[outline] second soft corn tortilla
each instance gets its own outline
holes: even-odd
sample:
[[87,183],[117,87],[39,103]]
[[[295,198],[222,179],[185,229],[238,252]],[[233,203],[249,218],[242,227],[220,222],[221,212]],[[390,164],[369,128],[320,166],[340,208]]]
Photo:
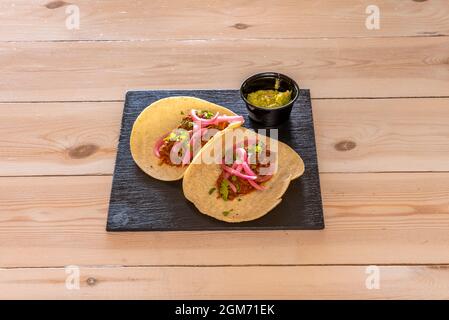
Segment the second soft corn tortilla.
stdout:
[[[304,163],[300,156],[292,149],[287,145],[281,142],[268,138],[269,143],[278,143],[277,158],[277,171],[270,180],[263,185],[268,189],[261,191],[256,190],[250,193],[241,196],[241,201],[234,200],[230,201],[225,201],[214,194],[209,194],[211,188],[215,187],[216,181],[221,172],[221,168],[220,164],[214,163],[208,164],[202,163],[201,157],[203,153],[207,153],[213,157],[214,144],[222,143],[221,139],[224,135],[224,133],[214,138],[213,142],[205,146],[195,158],[185,173],[183,183],[183,190],[185,197],[195,205],[201,213],[205,214],[220,220],[234,223],[248,221],[257,219],[268,213],[282,201],[282,196],[287,189],[291,181],[301,176],[304,172]],[[238,128],[233,130],[249,130],[244,128]],[[227,216],[222,213],[227,211]],[[260,135],[254,133],[255,137]]]

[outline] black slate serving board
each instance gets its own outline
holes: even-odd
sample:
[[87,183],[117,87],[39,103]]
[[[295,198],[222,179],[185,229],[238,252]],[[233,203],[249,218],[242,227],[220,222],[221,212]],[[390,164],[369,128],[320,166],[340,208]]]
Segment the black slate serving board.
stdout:
[[309,90],[300,90],[300,95],[293,108],[290,120],[279,126],[279,140],[285,142],[299,153],[305,162],[305,174],[291,183],[280,204],[273,210],[262,218],[248,222],[232,224],[216,220],[200,213],[183,195],[181,181],[167,182],[157,180],[147,175],[139,169],[132,159],[129,144],[129,138],[133,123],[142,110],[156,100],[171,96],[194,96],[224,106],[245,117],[245,127],[257,129],[261,126],[248,119],[245,106],[237,90],[177,90],[173,91],[127,91],[111,193],[107,226],[107,231],[172,231],[205,230],[315,230],[324,228],[324,223],[311,104]]

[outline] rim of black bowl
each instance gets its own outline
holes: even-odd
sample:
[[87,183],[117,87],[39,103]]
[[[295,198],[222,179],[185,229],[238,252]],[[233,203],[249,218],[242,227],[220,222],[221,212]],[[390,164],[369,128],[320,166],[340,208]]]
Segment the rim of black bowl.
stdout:
[[[299,96],[299,90],[300,90],[298,85],[297,82],[290,77],[284,74],[275,72],[261,72],[263,73],[258,73],[251,76],[244,80],[240,87],[240,93],[241,97],[244,101],[246,103],[257,109],[264,110],[277,110],[282,109],[288,107],[296,101]],[[286,104],[279,107],[273,108],[267,108],[256,106],[250,103],[245,96],[242,90],[245,84],[260,77],[273,77],[273,79],[280,78],[284,78],[292,83],[296,90],[296,95]]]

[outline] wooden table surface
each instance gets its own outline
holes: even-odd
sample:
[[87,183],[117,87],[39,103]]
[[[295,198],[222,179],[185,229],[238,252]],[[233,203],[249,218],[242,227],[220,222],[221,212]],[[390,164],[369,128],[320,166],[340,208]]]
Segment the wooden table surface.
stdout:
[[[368,0],[252,1],[110,0],[100,1],[2,0],[0,6],[0,273],[0,298],[387,298],[449,298],[449,2],[445,0]],[[324,231],[106,233],[105,226],[124,95],[129,89],[200,88],[238,88],[242,80],[253,73],[275,70],[296,78],[302,87],[311,89],[326,225]],[[373,4],[380,8],[380,30],[366,29],[366,6]],[[80,290],[68,290],[66,268],[69,264],[80,267]],[[367,289],[368,265],[377,265],[380,288]],[[75,4],[80,10],[80,29],[69,30],[65,24],[72,11]]]

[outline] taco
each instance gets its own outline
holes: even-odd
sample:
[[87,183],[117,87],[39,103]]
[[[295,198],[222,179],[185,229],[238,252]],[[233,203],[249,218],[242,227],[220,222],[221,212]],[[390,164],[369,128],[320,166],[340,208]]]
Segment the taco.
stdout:
[[195,158],[185,173],[183,183],[183,190],[185,197],[195,205],[200,212],[220,220],[228,222],[240,222],[254,220],[265,215],[280,203],[282,196],[289,186],[290,181],[299,177],[304,173],[304,164],[300,156],[286,144],[244,128],[236,128],[217,135],[211,143],[205,146]]
[[181,179],[190,162],[197,152],[212,139],[214,135],[226,129],[240,126],[243,122],[243,117],[237,115],[228,109],[201,99],[190,97],[170,97],[156,101],[142,111],[134,123],[130,138],[130,147],[132,156],[137,165],[147,174],[159,180],[172,181]]

